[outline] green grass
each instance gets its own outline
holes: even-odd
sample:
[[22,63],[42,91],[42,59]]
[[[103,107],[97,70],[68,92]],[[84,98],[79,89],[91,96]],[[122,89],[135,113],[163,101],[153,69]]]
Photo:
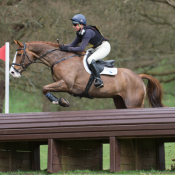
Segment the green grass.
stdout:
[[172,91],[174,94],[174,82],[170,82],[172,83],[164,84],[163,85],[163,93],[164,91],[163,98],[163,104],[168,107],[175,107],[175,99],[174,101],[175,98],[172,94],[171,96]]
[[41,95],[39,95],[36,93],[31,94],[29,93],[25,93],[22,91],[14,89],[16,90],[14,92],[11,88],[10,94],[9,105],[9,113],[17,113],[34,112],[41,112],[42,110],[42,104],[37,102],[40,100],[41,102]]
[[47,160],[48,150],[48,146],[46,145],[41,145],[40,148],[40,169],[42,170],[46,170],[47,168]]
[[[82,170],[76,170],[74,171],[69,171],[65,172],[53,173],[53,175],[61,175],[59,174],[66,175],[92,175],[96,174],[109,175],[114,175],[112,174],[121,175],[129,175],[127,174],[132,175],[167,175],[172,174],[170,175],[175,175],[175,172],[167,171],[157,171],[153,170],[149,171],[126,171],[111,173],[108,171],[98,171]],[[0,175],[46,175],[49,174],[45,171],[41,171],[35,172],[32,171],[26,172],[17,171],[19,172],[14,172],[0,173]]]
[[175,162],[175,161],[172,161],[172,159],[175,159],[175,143],[165,143],[165,156],[166,168],[167,170],[171,170],[171,165],[173,165],[175,169]]
[[110,157],[110,151],[109,144],[103,144],[103,170],[109,170],[110,168],[110,161],[109,163]]

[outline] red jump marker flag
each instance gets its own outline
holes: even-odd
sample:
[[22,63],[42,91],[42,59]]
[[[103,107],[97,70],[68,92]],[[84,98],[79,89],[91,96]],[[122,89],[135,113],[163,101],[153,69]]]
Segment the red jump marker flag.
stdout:
[[6,46],[4,44],[4,46],[0,48],[0,60],[1,58],[4,62],[5,60],[5,50]]

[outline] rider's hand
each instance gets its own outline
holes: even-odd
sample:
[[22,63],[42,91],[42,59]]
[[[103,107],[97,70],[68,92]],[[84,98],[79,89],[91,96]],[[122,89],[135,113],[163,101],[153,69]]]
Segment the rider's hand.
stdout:
[[60,46],[60,50],[63,51],[64,51],[68,52],[68,48],[70,47],[64,45],[64,44]]

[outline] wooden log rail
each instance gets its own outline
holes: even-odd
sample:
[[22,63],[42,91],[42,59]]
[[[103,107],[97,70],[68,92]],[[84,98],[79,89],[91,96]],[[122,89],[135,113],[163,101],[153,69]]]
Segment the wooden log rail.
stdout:
[[175,136],[175,108],[160,108],[156,109],[151,108],[147,109],[138,109],[116,110],[85,111],[57,112],[34,113],[6,114],[0,114],[0,141],[25,140],[46,140],[52,138],[59,139],[82,138],[98,138],[111,137],[113,136],[117,138],[142,137],[155,137],[160,136],[166,137]]
[[[24,113],[0,114],[0,171],[31,170],[39,170],[40,165],[39,160],[39,146],[42,144],[48,144],[48,173],[57,172],[63,170],[85,169],[96,170],[102,169],[102,143],[110,143],[110,168],[111,172],[125,170],[141,170],[156,169],[165,170],[164,142],[171,141],[175,141],[175,108],[148,108],[146,109],[105,110],[91,111],[50,112],[38,113]],[[8,161],[10,163],[4,165],[4,160]],[[19,145],[23,145],[23,149]]]

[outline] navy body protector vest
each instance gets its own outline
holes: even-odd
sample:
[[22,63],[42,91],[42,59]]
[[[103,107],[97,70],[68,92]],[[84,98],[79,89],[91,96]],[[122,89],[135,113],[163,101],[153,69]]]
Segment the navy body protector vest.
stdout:
[[92,37],[89,41],[89,42],[93,47],[94,48],[95,48],[102,44],[103,41],[107,41],[109,40],[102,36],[102,35],[96,26],[84,26],[82,30],[77,32],[76,33],[78,38],[82,41],[83,38],[85,34],[87,29],[92,29],[95,33],[95,35],[93,39]]

